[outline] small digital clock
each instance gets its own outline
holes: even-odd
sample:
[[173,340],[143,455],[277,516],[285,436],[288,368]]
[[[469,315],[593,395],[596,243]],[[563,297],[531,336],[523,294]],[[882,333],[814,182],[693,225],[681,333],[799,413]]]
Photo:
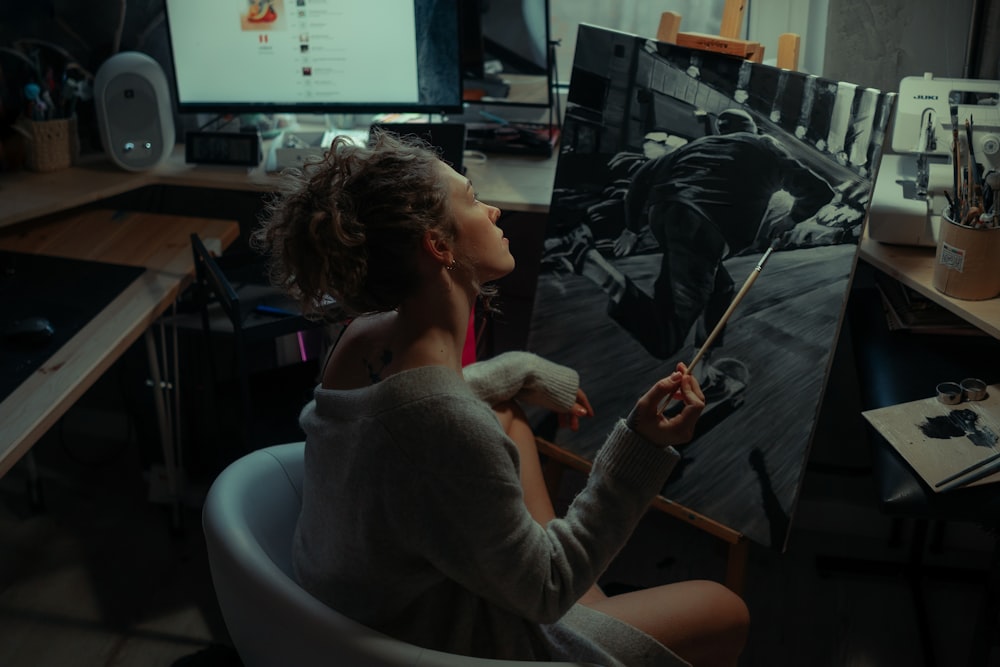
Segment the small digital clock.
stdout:
[[185,138],[185,159],[187,163],[257,167],[263,159],[261,138],[258,132],[222,132],[188,131]]

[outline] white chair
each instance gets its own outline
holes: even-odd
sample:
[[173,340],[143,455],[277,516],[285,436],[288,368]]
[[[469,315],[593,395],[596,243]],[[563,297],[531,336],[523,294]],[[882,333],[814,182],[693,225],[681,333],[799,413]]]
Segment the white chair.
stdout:
[[211,485],[203,510],[203,524],[212,578],[222,613],[236,650],[246,667],[334,665],[413,667],[582,667],[583,663],[550,663],[480,659],[448,654],[405,643],[372,630],[340,614],[299,587],[292,577],[291,550],[293,531],[300,508],[304,443],[291,443],[257,450],[231,463]]

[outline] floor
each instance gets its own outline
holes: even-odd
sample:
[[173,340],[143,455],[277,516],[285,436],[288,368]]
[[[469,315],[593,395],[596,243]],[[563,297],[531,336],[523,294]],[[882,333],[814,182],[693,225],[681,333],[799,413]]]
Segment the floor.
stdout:
[[[150,501],[155,494],[156,456],[142,412],[135,416],[136,372],[127,356],[52,429],[34,449],[42,496],[36,502],[28,491],[28,465],[21,464],[0,480],[0,665],[7,667],[87,666],[106,667],[237,665],[213,594],[199,522],[199,503],[210,480],[213,457],[205,451],[188,452],[189,474],[181,527],[172,529],[166,506]],[[904,578],[821,571],[818,560],[830,556],[905,559],[905,548],[888,544],[891,522],[877,511],[865,461],[865,444],[854,420],[830,419],[814,446],[790,540],[783,553],[751,545],[745,595],[753,617],[753,629],[741,665],[860,667],[908,667],[922,664],[914,610]],[[722,542],[665,515],[651,511],[602,581],[610,592],[695,577],[722,578],[727,553]],[[980,586],[976,582],[927,577],[924,588],[931,619],[931,639],[938,665],[964,665]],[[273,399],[259,402],[279,414],[259,436],[276,442],[295,438],[295,407],[311,386],[310,368],[293,368],[263,378]],[[939,552],[928,554],[929,563],[984,569],[993,539],[976,526],[948,525]],[[575,472],[564,478],[558,502],[566,503],[582,480]],[[989,665],[1000,665],[1000,648],[994,649]],[[827,393],[847,396],[835,382]]]

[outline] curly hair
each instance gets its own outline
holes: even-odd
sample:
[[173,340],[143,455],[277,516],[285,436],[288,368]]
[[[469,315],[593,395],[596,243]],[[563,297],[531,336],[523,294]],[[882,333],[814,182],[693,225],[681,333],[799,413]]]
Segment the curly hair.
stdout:
[[267,257],[270,280],[296,297],[307,317],[323,318],[325,301],[330,295],[352,314],[384,312],[394,309],[414,291],[418,281],[416,257],[426,230],[440,230],[446,239],[455,239],[455,222],[448,205],[448,187],[439,174],[439,156],[418,138],[402,139],[388,132],[377,132],[368,146],[358,145],[346,137],[337,137],[322,161],[307,164],[302,170],[290,172],[286,191],[267,202],[260,226],[251,235],[251,245]]

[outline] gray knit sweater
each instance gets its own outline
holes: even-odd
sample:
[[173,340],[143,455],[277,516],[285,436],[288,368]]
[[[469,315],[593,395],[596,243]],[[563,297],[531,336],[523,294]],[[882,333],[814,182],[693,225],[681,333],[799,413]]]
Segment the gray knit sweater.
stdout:
[[573,501],[565,516],[540,527],[525,509],[518,473],[519,452],[503,431],[489,405],[512,398],[564,411],[574,404],[578,381],[576,372],[525,352],[512,352],[466,367],[463,378],[445,367],[433,366],[399,372],[370,387],[345,391],[317,388],[300,421],[306,433],[303,504],[294,539],[294,564],[299,583],[328,605],[369,627],[413,644],[457,654],[524,660],[572,660],[624,666],[685,664],[659,643],[627,624],[575,603],[589,589],[622,546],[677,461],[678,453],[651,445],[619,421],[595,459],[587,485]]

